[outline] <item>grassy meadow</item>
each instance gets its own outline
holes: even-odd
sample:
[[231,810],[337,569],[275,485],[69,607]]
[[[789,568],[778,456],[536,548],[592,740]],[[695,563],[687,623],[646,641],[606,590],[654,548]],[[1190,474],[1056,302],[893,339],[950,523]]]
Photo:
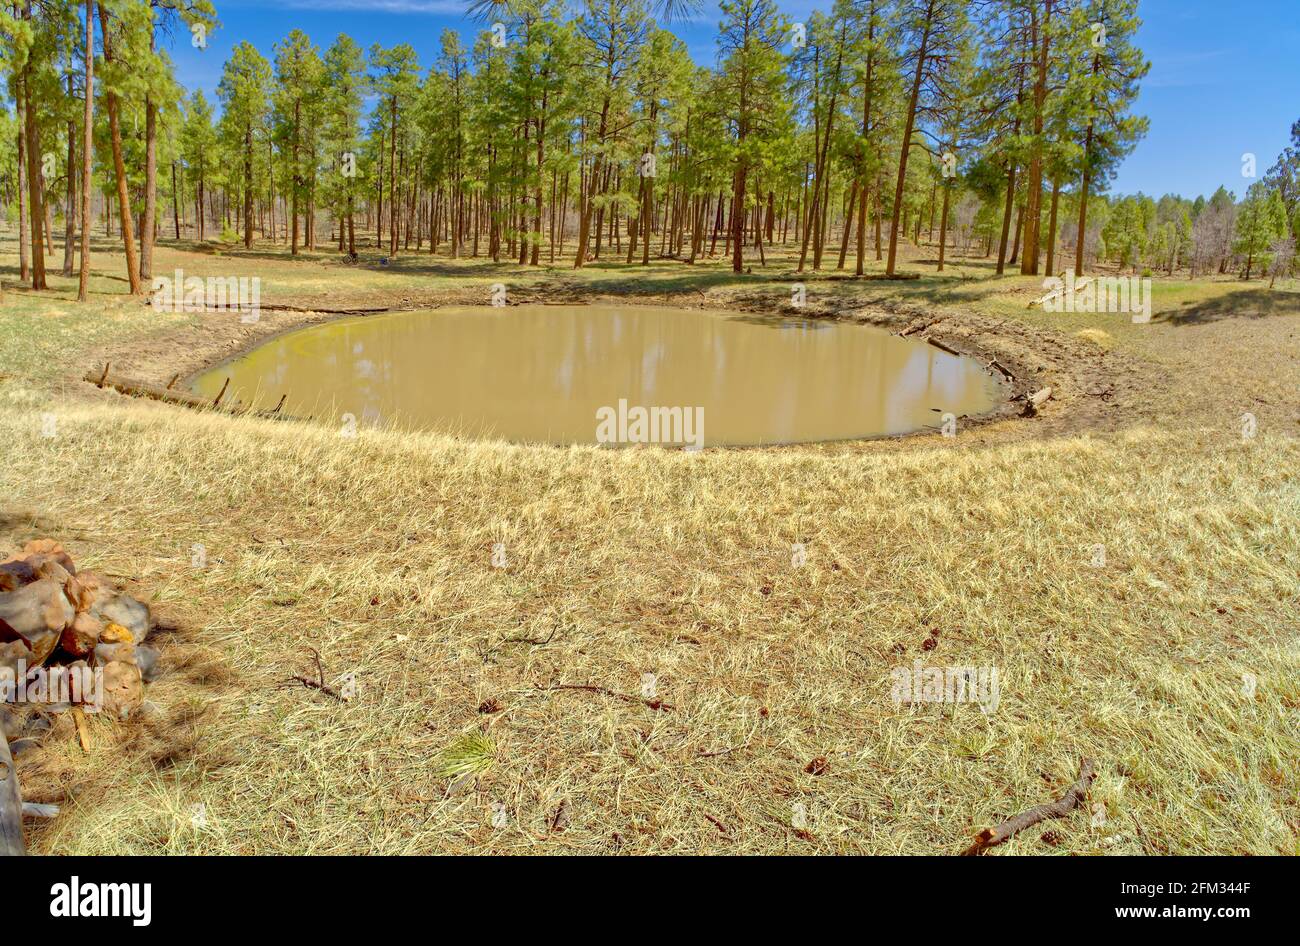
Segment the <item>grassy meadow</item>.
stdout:
[[[312,309],[475,301],[499,281],[519,298],[645,302],[789,312],[790,283],[805,282],[811,314],[890,325],[938,318],[941,337],[997,354],[1053,395],[1037,417],[1004,417],[957,433],[838,444],[685,452],[518,445],[378,428],[343,438],[333,427],[188,410],[101,391],[79,378],[108,360],[125,374],[160,383],[312,315],[268,311],[252,329],[229,315],[160,314],[125,296],[121,254],[96,246],[92,302],[77,305],[75,281],[55,275],[43,295],[19,288],[12,233],[0,240],[0,439],[0,544],[47,536],[63,542],[79,563],[125,582],[163,617],[163,677],[146,689],[147,712],[126,724],[92,717],[90,752],[59,722],[54,737],[18,760],[25,797],[64,806],[28,835],[36,853],[960,853],[977,830],[1063,793],[1086,756],[1098,765],[1088,809],[1019,834],[996,854],[1298,854],[1300,843],[1300,285],[1156,278],[1153,322],[1106,314],[1051,314],[1030,306],[1042,279],[994,275],[986,260],[958,261],[941,275],[914,257],[915,282],[854,281],[797,273],[788,257],[734,276],[725,261],[535,269],[415,255],[345,267],[331,255],[160,244],[154,272],[260,274],[263,301]],[[891,674],[923,665],[997,668],[997,706],[895,702]],[[331,686],[356,688],[346,704],[287,680],[315,673],[314,649]]]

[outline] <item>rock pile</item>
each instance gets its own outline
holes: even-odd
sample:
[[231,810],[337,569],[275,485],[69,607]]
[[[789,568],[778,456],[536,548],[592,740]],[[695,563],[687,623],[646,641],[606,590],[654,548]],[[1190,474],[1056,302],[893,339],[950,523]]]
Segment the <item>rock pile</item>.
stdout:
[[[0,562],[0,702],[9,704],[7,716],[26,716],[24,709],[60,713],[79,703],[89,712],[106,712],[116,719],[127,719],[143,703],[143,684],[154,676],[158,652],[145,643],[153,625],[150,607],[119,590],[104,577],[88,572],[78,572],[70,556],[59,543],[44,538],[27,543],[20,553]],[[0,707],[0,720],[6,715],[6,708]]]
[[78,572],[70,556],[57,542],[45,539],[31,541],[18,553],[0,562],[0,856],[25,853],[22,818],[56,816],[58,806],[23,803],[13,758],[49,732],[59,714],[70,714],[83,746],[87,746],[83,713],[105,712],[115,719],[126,719],[142,707],[144,683],[152,679],[157,666],[158,652],[145,643],[154,624],[149,607],[111,584],[106,578],[89,572]]

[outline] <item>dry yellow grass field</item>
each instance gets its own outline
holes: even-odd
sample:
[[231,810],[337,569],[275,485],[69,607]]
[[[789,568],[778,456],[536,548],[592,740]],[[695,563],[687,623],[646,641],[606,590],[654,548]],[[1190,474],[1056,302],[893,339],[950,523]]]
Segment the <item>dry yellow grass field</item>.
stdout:
[[[955,437],[703,453],[519,446],[424,433],[364,429],[354,439],[319,424],[265,422],[119,398],[74,380],[108,349],[148,345],[196,318],[147,314],[109,297],[80,310],[61,287],[42,300],[11,291],[0,316],[1,540],[57,537],[84,566],[126,579],[177,629],[161,635],[166,674],[148,689],[149,713],[128,724],[94,718],[90,753],[64,737],[20,758],[20,777],[31,798],[62,802],[63,813],[28,836],[38,853],[960,853],[977,829],[1062,794],[1087,755],[1099,769],[1086,810],[1018,835],[997,854],[1300,853],[1300,448],[1296,433],[1298,296],[1287,288],[1282,309],[1247,316],[1261,285],[1165,285],[1150,333],[1108,316],[1051,317],[1024,307],[1029,281],[958,273],[913,289],[826,283],[841,305],[911,305],[1011,323],[1003,333],[1123,362],[1133,387],[1108,421],[1060,370],[1059,395],[1038,418],[1000,421]],[[895,702],[891,672],[924,666],[997,668],[997,705]],[[285,680],[315,671],[309,648],[318,650],[329,684],[356,688],[347,704]],[[733,301],[754,290],[701,266],[700,288]],[[292,265],[309,280],[337,279],[309,260]],[[426,276],[429,291],[454,289],[455,277]],[[1259,419],[1254,437],[1241,432],[1244,411]],[[601,274],[567,286],[598,292]],[[1180,325],[1185,308],[1216,316]]]

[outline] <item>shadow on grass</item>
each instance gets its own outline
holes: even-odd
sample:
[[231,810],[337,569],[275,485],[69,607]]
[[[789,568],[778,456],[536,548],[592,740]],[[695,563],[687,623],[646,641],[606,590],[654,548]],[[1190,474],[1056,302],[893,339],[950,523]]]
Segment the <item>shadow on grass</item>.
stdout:
[[1254,319],[1290,315],[1300,315],[1300,293],[1278,289],[1270,290],[1264,287],[1228,292],[1211,299],[1186,302],[1182,311],[1175,312],[1156,318],[1177,326],[1205,324],[1232,317]]

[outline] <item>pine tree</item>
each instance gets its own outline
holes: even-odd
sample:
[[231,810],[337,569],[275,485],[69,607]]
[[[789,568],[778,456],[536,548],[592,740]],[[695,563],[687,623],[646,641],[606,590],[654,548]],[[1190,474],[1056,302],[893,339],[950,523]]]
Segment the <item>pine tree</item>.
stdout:
[[266,130],[271,69],[270,64],[250,43],[243,41],[236,46],[225,66],[217,93],[223,107],[221,126],[225,140],[236,142],[243,170],[241,189],[243,199],[244,247],[251,248],[253,237],[253,215],[255,150],[258,135]]
[[[309,186],[308,176],[315,177],[315,142],[310,132],[312,116],[321,98],[324,70],[317,49],[305,33],[295,28],[275,50],[275,81],[273,117],[277,142],[286,161],[291,217],[291,255],[297,255],[299,246],[299,227],[301,203]],[[310,156],[310,160],[303,160],[304,152]]]
[[1249,280],[1257,264],[1266,271],[1270,260],[1270,247],[1286,234],[1287,226],[1284,204],[1277,190],[1269,187],[1266,182],[1260,181],[1250,187],[1238,210],[1236,221],[1236,232],[1233,248],[1234,255],[1244,259],[1242,279]]
[[361,161],[361,122],[365,84],[365,56],[360,46],[348,35],[340,34],[326,52],[323,63],[324,83],[322,90],[323,108],[323,134],[330,172],[325,179],[324,195],[338,222],[341,248],[344,242],[343,232],[346,228],[346,243],[349,256],[356,255],[355,224],[356,201],[362,196],[366,170]]
[[718,40],[720,66],[717,89],[730,147],[731,183],[731,203],[728,211],[733,271],[739,274],[744,268],[743,251],[747,193],[750,171],[760,165],[765,145],[776,139],[788,104],[783,93],[785,57],[782,46],[790,28],[771,0],[722,0],[723,19]]
[[1075,267],[1076,276],[1083,276],[1083,259],[1090,189],[1094,183],[1107,177],[1147,129],[1147,119],[1124,114],[1137,96],[1138,83],[1150,68],[1133,42],[1138,27],[1137,0],[1088,0],[1075,15],[1075,30],[1086,24],[1090,34],[1089,65],[1077,85],[1079,99],[1088,103],[1083,113],[1082,176]]
[[217,136],[213,121],[213,111],[202,90],[196,90],[187,102],[181,133],[181,156],[194,182],[196,240],[205,240],[206,218],[205,200],[210,173],[211,156],[216,150]]
[[900,219],[905,192],[910,152],[915,145],[914,136],[919,116],[953,94],[947,74],[952,62],[959,57],[966,40],[967,22],[964,3],[954,0],[905,0],[901,21],[909,50],[903,64],[911,70],[910,94],[904,113],[886,273],[891,276],[895,273]]
[[399,207],[397,202],[399,121],[405,119],[401,109],[414,102],[418,88],[418,61],[414,49],[408,44],[400,44],[387,50],[377,44],[368,53],[372,89],[379,97],[376,114],[382,114],[387,119],[389,207],[389,256],[396,256],[398,251]]

